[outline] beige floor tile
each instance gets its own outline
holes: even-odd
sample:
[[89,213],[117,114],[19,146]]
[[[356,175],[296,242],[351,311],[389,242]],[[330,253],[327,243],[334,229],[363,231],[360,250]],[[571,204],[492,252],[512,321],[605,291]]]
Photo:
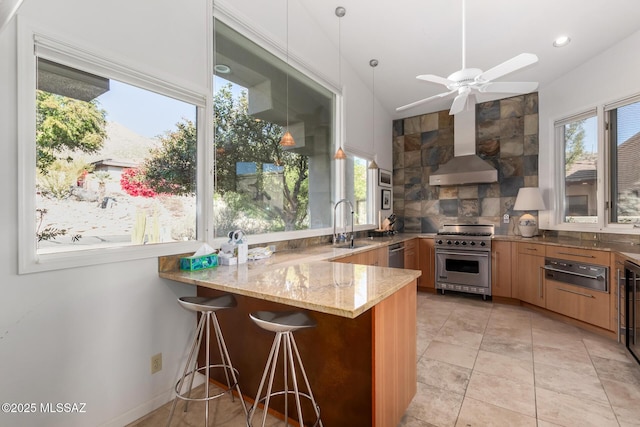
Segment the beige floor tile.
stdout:
[[572,396],[541,388],[536,387],[536,395],[537,417],[542,420],[564,426],[597,427],[618,426],[615,415],[609,405],[604,405],[588,400],[577,398]]
[[470,347],[475,349],[479,348],[482,341],[483,335],[482,333],[468,331],[457,328],[453,325],[449,326],[445,325],[437,334],[436,339],[442,342]]
[[535,386],[570,395],[582,399],[586,399],[607,405],[609,402],[602,385],[597,376],[583,374],[549,365],[538,363],[534,363],[535,379]]
[[463,398],[463,395],[454,393],[425,384],[418,383],[417,392],[406,413],[406,416],[419,420],[421,423],[406,424],[413,426],[424,426],[433,425],[441,427],[454,426],[459,413]]
[[581,352],[561,349],[553,347],[539,346],[533,345],[533,352],[534,362],[543,364],[550,365],[580,373],[589,375],[596,376],[596,372],[590,357],[585,348]]
[[535,400],[534,385],[520,382],[475,371],[474,371],[471,376],[467,390],[466,396],[480,401],[498,406],[502,408],[514,411],[527,416],[536,417],[535,406]]
[[466,368],[471,369],[474,367],[475,362],[478,351],[472,348],[458,345],[441,342],[437,340],[433,340],[429,345],[424,354],[424,357]]
[[625,362],[612,359],[599,358],[593,355],[592,360],[600,380],[607,379],[634,384],[640,387],[640,369],[638,364],[630,361]]
[[476,359],[474,371],[482,372],[486,374],[498,376],[514,380],[519,382],[534,385],[534,376],[533,365],[531,361],[519,359],[502,354],[480,350]]
[[437,388],[462,395],[464,394],[468,384],[471,373],[471,369],[464,368],[424,357],[418,362],[417,371],[417,381]]
[[535,417],[531,417],[474,399],[465,396],[457,421],[456,427],[511,427],[515,426],[522,427],[536,427],[536,421]]
[[590,337],[582,339],[590,355],[601,358],[617,360],[623,362],[629,362],[629,358],[626,349],[622,344],[616,345],[616,343],[609,339],[602,337]]
[[513,325],[499,326],[490,323],[484,333],[485,337],[493,337],[491,336],[507,338],[511,340],[529,344],[532,344],[532,333],[530,327],[518,327]]
[[511,339],[509,336],[503,335],[486,335],[485,333],[479,350],[482,350],[494,353],[500,354],[530,362],[532,362],[533,358],[532,347],[531,343],[523,342]]
[[586,348],[579,335],[563,332],[545,331],[537,329],[532,329],[533,346],[542,346],[555,348],[577,352],[585,352]]
[[640,386],[635,384],[606,379],[602,379],[602,384],[620,424],[623,425],[640,425]]
[[544,314],[535,312],[531,314],[531,324],[533,329],[544,331],[575,334],[577,336],[581,336],[583,332],[578,328],[572,325],[560,321],[552,318]]

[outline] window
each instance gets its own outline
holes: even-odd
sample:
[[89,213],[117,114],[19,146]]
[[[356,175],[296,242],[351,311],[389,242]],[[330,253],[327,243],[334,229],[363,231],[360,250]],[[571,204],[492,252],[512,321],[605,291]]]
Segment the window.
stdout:
[[609,222],[623,224],[630,223],[640,223],[640,169],[639,165],[640,155],[640,100],[627,101],[618,105],[612,105],[607,110],[609,129],[610,171],[610,202]]
[[[38,34],[29,33],[31,52],[24,64],[31,63],[35,72],[24,72],[20,87],[21,113],[28,125],[21,126],[20,143],[21,181],[20,272],[88,264],[132,257],[130,250],[170,243],[183,244],[203,238],[197,200],[198,164],[198,141],[203,139],[198,126],[204,110],[205,96],[146,75]],[[109,254],[98,255],[97,250],[110,248]],[[176,253],[176,248],[164,251]]]
[[597,124],[595,111],[593,111],[561,121],[556,123],[556,134],[562,148],[562,161],[561,168],[563,172],[561,189],[564,196],[561,210],[564,214],[561,221],[567,223],[598,223],[597,209],[598,175],[597,167],[598,163]]
[[[334,94],[297,70],[216,19],[215,24],[214,90],[215,134],[215,175],[214,220],[216,236],[226,236],[230,230],[241,229],[248,235],[265,234],[332,227],[332,219]],[[295,140],[295,147],[283,147],[279,143],[287,125]]]
[[369,185],[368,176],[368,161],[362,158],[355,156],[348,156],[346,167],[346,185],[348,189],[353,189],[353,191],[347,191],[347,198],[354,201],[354,225],[364,225],[370,223],[368,219],[368,201],[367,197]]

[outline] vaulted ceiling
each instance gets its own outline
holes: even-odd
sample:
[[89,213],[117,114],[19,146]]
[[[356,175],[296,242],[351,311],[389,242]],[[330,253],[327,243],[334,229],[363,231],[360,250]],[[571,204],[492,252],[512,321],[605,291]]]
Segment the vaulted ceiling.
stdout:
[[[341,20],[341,52],[367,85],[372,83],[372,72],[368,62],[373,58],[380,60],[375,72],[375,95],[394,118],[406,117],[449,108],[453,99],[441,100],[399,113],[395,112],[396,107],[443,92],[444,86],[415,80],[418,74],[434,74],[445,77],[462,67],[462,0],[337,0],[333,2],[313,0],[298,0],[308,11],[333,41],[338,44],[338,19],[333,12],[337,6],[345,6],[347,13]],[[467,66],[486,70],[522,52],[534,53],[540,58],[538,63],[504,77],[498,81],[538,81],[542,87],[632,34],[640,30],[640,0],[467,0]],[[556,48],[551,44],[561,33],[571,37],[571,44],[562,48]]]

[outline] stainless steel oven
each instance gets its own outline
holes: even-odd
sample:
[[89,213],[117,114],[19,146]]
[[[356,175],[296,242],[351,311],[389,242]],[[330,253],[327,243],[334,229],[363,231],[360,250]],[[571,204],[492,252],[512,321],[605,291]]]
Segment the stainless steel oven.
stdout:
[[435,239],[435,287],[443,292],[447,290],[480,294],[485,298],[491,295],[491,239],[493,235],[493,225],[472,224],[474,225],[444,225]]

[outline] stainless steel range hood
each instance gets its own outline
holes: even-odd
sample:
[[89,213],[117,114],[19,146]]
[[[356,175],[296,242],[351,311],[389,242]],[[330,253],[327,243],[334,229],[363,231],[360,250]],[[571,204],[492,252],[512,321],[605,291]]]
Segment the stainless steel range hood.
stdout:
[[475,154],[475,107],[470,111],[466,111],[456,114],[454,118],[454,157],[446,163],[440,166],[429,178],[429,185],[455,185],[481,183],[490,183],[497,182],[497,170],[490,164]]

